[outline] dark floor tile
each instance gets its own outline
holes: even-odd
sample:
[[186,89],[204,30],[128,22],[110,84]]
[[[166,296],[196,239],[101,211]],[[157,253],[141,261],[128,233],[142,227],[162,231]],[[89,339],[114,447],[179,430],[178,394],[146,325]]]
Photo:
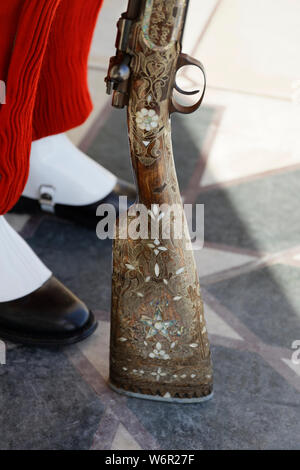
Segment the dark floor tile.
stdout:
[[[199,112],[189,116],[174,115],[172,118],[172,134],[175,160],[179,182],[181,190],[185,189],[193,173],[195,166],[199,159],[204,140],[211,125],[216,113],[216,108],[205,106]],[[132,172],[130,164],[129,150],[127,132],[126,113],[119,110],[113,110],[109,118],[99,132],[93,143],[88,150],[89,155],[119,177],[125,180],[133,182]]]
[[206,241],[218,243],[255,250],[274,251],[285,249],[300,243],[300,227],[299,204],[300,180],[300,171],[294,171],[266,177],[258,180],[230,187],[208,191],[199,195],[197,202],[205,205],[205,237]]
[[103,412],[103,406],[100,400],[84,381],[71,364],[63,352],[58,350],[50,351],[21,347],[8,352],[7,365],[3,366],[5,373],[1,375],[0,409],[1,407],[0,422],[1,433],[0,450],[23,450],[90,449]]
[[231,311],[252,331],[263,341],[270,344],[277,345],[290,349],[293,341],[300,338],[300,269],[298,268],[279,264],[260,270],[256,270],[234,278],[206,286],[207,290],[219,300],[221,304],[225,306]]
[[300,417],[300,404],[299,393],[286,383],[283,378],[272,369],[256,354],[219,347],[213,347],[213,353],[215,376],[215,395],[211,401],[201,404],[186,405],[168,404],[132,399],[128,399],[128,406],[136,415],[147,429],[157,440],[162,449],[174,450],[223,449],[299,449]]
[[[215,397],[211,402],[200,405],[175,405],[129,399],[128,406],[164,449],[299,449],[300,417],[299,394],[256,354],[215,347],[213,353],[215,372]],[[0,449],[73,449],[88,448],[103,413],[102,404],[74,369],[62,352],[52,352],[19,348],[8,353],[8,364],[1,375],[0,414],[0,427],[6,431],[0,442]],[[278,265],[205,287],[265,342],[288,347],[294,339],[299,339],[299,313],[294,306],[299,304],[299,269]],[[111,241],[99,241],[93,231],[46,217],[29,241],[30,245],[57,276],[93,309],[109,310],[111,274]],[[282,233],[275,226],[274,208],[267,212],[267,202],[262,203],[262,216],[246,199],[247,190],[242,189],[243,197],[225,191],[223,198],[219,195],[207,200],[206,223],[210,240],[252,248],[263,247],[273,249],[296,242],[296,223],[292,224],[290,234],[283,222]],[[286,203],[284,217],[291,217],[294,201],[290,194],[292,210]],[[245,214],[233,210],[238,201]],[[267,198],[275,192],[266,184]],[[272,222],[268,231],[263,216]],[[225,209],[225,219],[215,220],[216,213],[221,217]],[[260,223],[262,232],[258,236],[255,229]],[[214,205],[224,204],[220,214]],[[216,233],[208,226],[214,222]],[[296,183],[290,179],[291,191]],[[230,188],[238,193],[241,188]],[[282,191],[282,182],[277,186]]]
[[110,310],[112,255],[111,240],[98,240],[95,230],[89,230],[70,223],[63,223],[53,218],[43,220],[33,237],[27,240],[30,245],[38,255],[54,274],[63,282],[92,309]]

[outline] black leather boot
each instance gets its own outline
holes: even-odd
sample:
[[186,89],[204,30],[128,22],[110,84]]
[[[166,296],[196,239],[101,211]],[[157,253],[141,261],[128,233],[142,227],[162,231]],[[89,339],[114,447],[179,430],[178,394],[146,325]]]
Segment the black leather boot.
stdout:
[[87,308],[75,295],[53,276],[41,287],[23,298],[8,302],[0,303],[0,339],[11,341],[10,342],[43,347],[69,345],[80,341],[91,335],[97,329],[97,323],[93,315]]
[[37,200],[22,196],[16,205],[9,211],[20,214],[34,214],[45,213],[56,216],[63,219],[68,220],[88,228],[95,229],[101,218],[96,215],[96,210],[100,204],[110,204],[115,206],[117,216],[119,212],[119,196],[127,196],[129,206],[136,200],[136,191],[134,186],[119,179],[114,189],[108,196],[101,200],[88,205],[78,206],[59,204],[53,205],[50,192],[41,195],[41,200]]

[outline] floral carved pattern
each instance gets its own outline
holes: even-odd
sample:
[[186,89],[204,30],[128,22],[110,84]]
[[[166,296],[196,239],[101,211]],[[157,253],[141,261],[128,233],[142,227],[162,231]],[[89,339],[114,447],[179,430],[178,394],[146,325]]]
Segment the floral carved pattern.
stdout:
[[[112,304],[111,381],[126,389],[130,382],[130,389],[153,395],[160,394],[201,396],[207,394],[211,387],[212,377],[209,347],[196,269],[189,269],[194,266],[192,251],[185,249],[184,240],[128,240],[116,239],[114,243],[114,263]],[[122,226],[123,220],[126,214],[119,219]],[[157,378],[153,383],[154,373]],[[159,390],[156,386],[159,381]],[[193,382],[192,388],[189,380]]]
[[[158,2],[154,9],[155,15],[150,26],[146,24],[137,23],[132,33],[132,48],[131,53],[133,57],[131,64],[132,72],[132,81],[137,81],[139,86],[133,86],[128,111],[130,140],[137,158],[146,166],[152,165],[163,153],[165,133],[169,134],[170,130],[166,123],[168,123],[168,100],[176,70],[174,66],[179,53],[179,44],[175,41],[168,42],[163,39],[170,36],[174,28],[175,18],[171,14],[172,22],[166,20],[170,17],[170,10],[177,3],[173,1],[169,2]],[[160,24],[164,24],[165,35],[158,37],[156,32]],[[149,38],[158,43],[160,47],[149,47]],[[149,30],[149,34],[145,33]]]

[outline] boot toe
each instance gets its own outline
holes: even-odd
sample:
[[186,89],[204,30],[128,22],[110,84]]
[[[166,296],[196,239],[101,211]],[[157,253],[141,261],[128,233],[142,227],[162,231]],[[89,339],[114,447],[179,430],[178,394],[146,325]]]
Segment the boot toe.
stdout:
[[72,310],[65,316],[64,321],[62,325],[62,331],[68,331],[70,332],[78,330],[84,327],[88,322],[90,318],[90,312],[86,306],[81,302],[77,302],[74,306]]
[[46,283],[37,290],[23,298],[0,304],[0,338],[7,339],[13,342],[20,342],[24,344],[41,345],[58,345],[71,344],[82,340],[91,335],[98,326],[93,314],[88,309],[84,303],[78,299],[75,295],[53,276]]

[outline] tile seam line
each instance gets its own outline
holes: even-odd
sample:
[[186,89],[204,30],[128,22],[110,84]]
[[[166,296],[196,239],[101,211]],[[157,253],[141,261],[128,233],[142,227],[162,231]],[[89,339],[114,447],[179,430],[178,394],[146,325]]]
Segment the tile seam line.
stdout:
[[208,131],[205,138],[198,155],[198,158],[194,168],[194,173],[191,177],[186,188],[183,192],[183,196],[185,199],[185,203],[190,203],[194,204],[198,196],[199,192],[199,188],[201,188],[201,182],[207,166],[211,152],[217,138],[223,116],[226,107],[221,106],[216,108],[216,113],[211,123],[208,128]]
[[[108,68],[108,63],[107,66],[91,62],[88,65],[88,69],[95,71],[103,72],[107,72]],[[108,60],[110,59],[108,58],[107,58]]]
[[[93,442],[89,450],[107,450],[111,450],[112,445],[117,433],[120,422],[118,418],[115,414],[111,409],[109,405],[105,410],[99,424],[96,432],[93,438]],[[106,446],[101,446],[100,449],[99,448],[99,441],[101,441],[101,429],[103,425],[102,422],[104,418],[104,420],[109,417],[113,420],[114,428],[109,437],[109,444],[108,449],[102,448]]]
[[[105,407],[109,406],[112,412],[117,416],[119,420],[143,449],[144,445],[139,436],[135,436],[128,427],[122,416],[118,416],[117,412],[123,405],[126,409],[128,417],[129,414],[130,419],[136,420],[136,423],[148,442],[147,446],[151,445],[150,450],[160,450],[159,444],[147,430],[142,423],[126,405],[127,402],[126,397],[116,394],[112,398],[110,395],[110,390],[107,381],[90,360],[81,350],[79,346],[75,344],[72,349],[69,349],[63,353],[69,358],[71,363],[85,381],[101,400]],[[89,374],[79,366],[78,358],[85,363],[88,364],[89,369],[96,373],[93,376],[100,385],[101,389],[104,388],[104,396],[99,394],[99,390],[91,380]],[[76,356],[73,356],[74,352]]]
[[[222,0],[218,0],[212,10],[207,20],[206,21],[202,30],[196,41],[194,46],[192,50],[192,54],[190,55],[194,55],[201,41],[206,33],[209,26],[218,9],[222,2]],[[106,72],[108,66],[103,65],[95,63],[94,61],[90,61],[88,65],[88,68],[93,70]]]
[[254,96],[260,98],[270,99],[276,101],[282,101],[292,103],[292,100],[289,98],[284,96],[268,94],[262,92],[258,93],[259,92],[249,91],[243,90],[230,88],[208,85],[207,89],[210,89],[225,92],[241,94],[241,95]]
[[[226,93],[233,93],[241,95],[245,95],[250,97],[254,97],[284,102],[292,104],[291,98],[280,95],[276,95],[266,94],[262,92],[247,91],[245,90],[230,88],[220,86],[212,85],[208,83],[206,89],[211,90],[218,91]],[[199,83],[188,75],[188,72],[183,73],[183,77],[188,80],[192,85],[199,86]],[[209,76],[208,81],[209,83]]]
[[[265,343],[254,333],[230,310],[226,307],[213,295],[203,288],[204,301],[224,320],[245,340],[238,346],[241,346],[232,349],[241,349],[248,350],[249,346],[249,352],[256,353],[295,389],[300,391],[300,387],[298,383],[298,377],[296,377],[296,373],[290,370],[289,366],[288,366],[282,362],[282,353],[286,352],[287,348],[269,345]],[[216,335],[211,339],[215,339],[216,345],[219,339],[223,338]],[[230,317],[235,320],[234,325],[230,322]],[[275,352],[275,358],[272,353]],[[237,343],[235,340],[235,344],[237,347]],[[286,367],[286,368],[283,367],[283,363]]]
[[211,344],[235,350],[241,350],[261,355],[263,357],[264,352],[267,355],[271,356],[275,353],[277,358],[284,359],[290,359],[291,354],[291,350],[283,347],[265,343],[259,339],[255,342],[246,340],[248,339],[239,340],[235,338],[231,338],[218,334],[208,332]]
[[195,56],[195,55],[200,43],[204,37],[212,21],[220,6],[222,2],[222,0],[218,0],[211,12],[196,42],[194,47],[192,50],[191,56]]
[[296,171],[300,169],[300,163],[292,163],[292,164],[259,172],[240,177],[234,178],[230,180],[199,186],[197,196],[203,193],[219,189],[225,189],[242,184],[246,183],[250,183],[267,177],[270,177],[282,174]]
[[199,281],[201,285],[206,286],[219,283],[236,277],[242,275],[258,270],[264,267],[269,266],[274,263],[274,260],[267,258],[263,258],[259,259],[254,260],[256,261],[251,261],[241,266],[236,267],[221,271],[218,273],[206,276],[200,277]]
[[244,275],[254,271],[260,270],[278,264],[285,264],[283,261],[289,257],[289,250],[286,252],[279,252],[272,254],[272,253],[240,266],[227,269],[215,274],[199,277],[200,284],[204,286],[204,287],[231,279],[233,279],[238,276]]
[[[261,92],[249,91],[245,90],[219,86],[215,85],[209,85],[209,77],[208,77],[206,89],[209,90],[213,90],[222,92],[227,93],[232,93],[249,96],[250,97],[254,97],[267,99],[275,101],[280,101],[287,102],[292,104],[293,102],[290,97],[285,96],[281,95],[274,95]],[[188,74],[188,70],[183,73],[183,77],[190,82],[191,85],[199,86],[198,82]]]
[[204,248],[215,250],[232,254],[236,254],[253,257],[253,258],[260,259],[266,256],[268,256],[272,254],[272,252],[265,251],[259,250],[252,250],[234,245],[228,245],[221,243],[216,242],[212,242],[205,240],[204,245],[201,249]]
[[106,121],[106,118],[112,113],[112,107],[109,98],[107,101],[97,114],[80,140],[78,147],[82,152],[86,153],[90,145],[91,145],[100,129],[102,128]]

